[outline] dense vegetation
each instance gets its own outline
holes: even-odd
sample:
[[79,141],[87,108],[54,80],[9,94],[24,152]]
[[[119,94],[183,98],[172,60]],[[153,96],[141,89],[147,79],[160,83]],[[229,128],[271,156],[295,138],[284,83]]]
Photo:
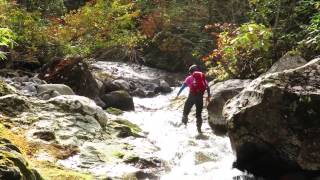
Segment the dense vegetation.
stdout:
[[[223,79],[234,78],[252,78],[266,71],[272,63],[288,52],[301,55],[309,60],[320,53],[320,2],[316,0],[230,0],[223,1],[215,0],[154,0],[150,1],[138,0],[80,0],[76,1],[58,0],[19,0],[15,1],[7,0],[0,0],[0,20],[1,24],[0,35],[0,58],[4,59],[6,55],[12,59],[20,59],[24,61],[37,61],[42,64],[56,56],[79,55],[86,57],[92,57],[99,51],[109,52],[111,50],[117,50],[110,54],[114,58],[120,57],[124,60],[144,62],[148,61],[148,57],[157,63],[161,61],[159,67],[166,68],[165,63],[170,64],[180,61],[187,65],[195,61],[184,61],[188,59],[197,60],[199,64],[205,64],[209,75],[213,78]],[[181,64],[175,64],[171,70],[177,70]]]

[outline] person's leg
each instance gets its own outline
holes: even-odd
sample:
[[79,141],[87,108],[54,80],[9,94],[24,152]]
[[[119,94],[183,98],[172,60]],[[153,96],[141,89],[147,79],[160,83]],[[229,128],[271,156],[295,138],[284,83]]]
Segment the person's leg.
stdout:
[[203,96],[204,95],[200,94],[196,96],[196,103],[195,101],[196,107],[196,119],[197,129],[199,133],[203,132],[201,130],[202,122],[202,118],[203,102]]
[[183,123],[186,125],[188,121],[188,116],[190,112],[193,105],[195,104],[194,99],[195,99],[194,96],[194,94],[193,96],[190,92],[188,96],[188,97],[184,105],[183,113],[182,122]]

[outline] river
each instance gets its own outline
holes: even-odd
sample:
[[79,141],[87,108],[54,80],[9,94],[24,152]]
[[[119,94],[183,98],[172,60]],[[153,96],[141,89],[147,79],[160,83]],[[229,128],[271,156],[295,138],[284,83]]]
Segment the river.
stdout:
[[[207,123],[207,112],[205,107],[202,115],[204,122],[202,126],[203,135],[198,135],[195,123],[195,114],[194,107],[189,116],[189,122],[187,126],[180,126],[184,99],[189,92],[186,88],[178,100],[175,97],[179,88],[173,87],[173,92],[167,94],[163,94],[150,98],[142,98],[134,97],[135,111],[127,112],[123,113],[123,117],[140,126],[143,131],[147,134],[146,138],[160,149],[151,154],[165,161],[169,169],[161,175],[161,180],[176,180],[180,179],[187,180],[213,180],[211,179],[224,180],[241,179],[243,173],[236,169],[232,169],[232,164],[235,159],[228,136],[215,136]],[[177,77],[176,80],[182,80],[181,75],[169,73],[155,69],[142,66],[131,65],[113,62],[97,62],[94,66],[109,72],[113,72],[114,76],[123,77],[134,79],[147,79],[151,80],[161,78],[168,80],[173,77]],[[176,87],[178,85],[173,83]]]

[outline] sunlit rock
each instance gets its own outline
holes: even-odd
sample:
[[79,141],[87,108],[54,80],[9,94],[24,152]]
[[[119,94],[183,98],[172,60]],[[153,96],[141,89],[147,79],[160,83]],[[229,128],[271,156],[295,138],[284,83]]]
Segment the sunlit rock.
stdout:
[[0,138],[0,178],[4,180],[19,180],[24,179],[29,180],[41,180],[43,179],[40,175],[36,170],[30,168],[27,161],[26,160],[22,155],[19,149],[8,140],[6,139]]
[[210,126],[216,135],[217,134],[225,134],[227,130],[227,123],[225,119],[222,114],[222,111],[224,106],[227,101],[236,95],[252,81],[250,80],[231,79],[223,82],[220,82],[213,84],[210,85],[210,89],[212,98],[212,100],[208,105],[207,107],[208,111],[208,121]]
[[275,63],[272,66],[267,72],[268,73],[280,72],[288,69],[292,69],[297,68],[301,66],[302,66],[308,62],[300,56],[294,55],[288,55],[290,54],[286,55],[281,58]]
[[5,81],[0,80],[0,96],[4,96],[4,95],[16,93],[16,90],[11,86],[4,82]]
[[29,103],[26,97],[15,94],[8,94],[10,95],[2,96],[0,98],[0,112],[1,112],[6,115],[11,116],[15,116],[21,114],[26,111],[27,111],[31,108],[30,105],[30,101]]
[[320,105],[320,59],[318,58],[301,67],[263,76],[253,81],[239,94],[230,100],[224,107],[223,113],[228,122],[228,131],[232,145],[237,155],[237,159],[235,166],[241,170],[246,170],[256,175],[274,178],[279,176],[288,172],[301,171],[319,171],[320,163]]
[[[37,92],[38,93],[37,96],[40,96],[46,93],[50,93],[57,92],[54,94],[61,95],[75,95],[75,94],[71,88],[66,85],[62,84],[44,84],[36,86]],[[54,96],[47,98],[49,99],[56,96]]]
[[[99,100],[99,89],[98,85],[89,69],[88,64],[80,57],[70,57],[65,59],[55,59],[51,61],[43,67],[39,75],[39,78],[44,80],[49,83],[64,84],[68,86],[78,95],[85,96],[90,98],[94,100]],[[103,106],[100,101],[96,101],[97,105]]]

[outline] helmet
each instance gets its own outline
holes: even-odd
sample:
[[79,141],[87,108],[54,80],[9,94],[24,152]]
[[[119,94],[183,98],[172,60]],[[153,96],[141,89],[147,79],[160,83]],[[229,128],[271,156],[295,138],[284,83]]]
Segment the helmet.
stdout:
[[189,73],[193,73],[195,71],[199,69],[197,65],[194,64],[190,66],[189,69]]

